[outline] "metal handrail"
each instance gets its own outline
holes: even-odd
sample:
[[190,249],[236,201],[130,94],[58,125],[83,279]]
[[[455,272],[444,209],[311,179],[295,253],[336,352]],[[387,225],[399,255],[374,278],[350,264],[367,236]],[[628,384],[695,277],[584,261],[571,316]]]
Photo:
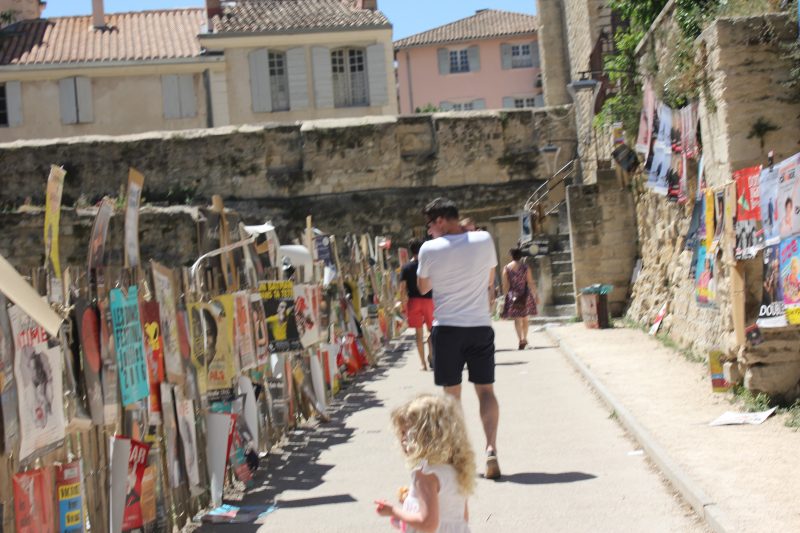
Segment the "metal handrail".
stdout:
[[[571,178],[575,170],[576,159],[572,159],[561,168],[554,175],[538,188],[534,192],[528,199],[525,204],[525,210],[530,212],[534,211],[535,207],[545,199],[546,199],[553,190],[564,182],[567,178]],[[564,175],[560,178],[557,177],[563,173]],[[545,188],[544,193],[539,193]]]

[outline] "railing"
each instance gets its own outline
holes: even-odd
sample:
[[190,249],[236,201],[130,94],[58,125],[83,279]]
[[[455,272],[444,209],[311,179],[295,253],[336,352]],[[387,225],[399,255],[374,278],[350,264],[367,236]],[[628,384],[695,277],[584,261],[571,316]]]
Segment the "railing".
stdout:
[[525,210],[532,213],[536,214],[539,219],[552,213],[557,209],[562,200],[557,201],[555,206],[544,212],[544,201],[550,198],[551,194],[555,191],[565,190],[567,185],[571,184],[572,178],[577,168],[576,159],[572,159],[561,168],[554,175],[538,188],[534,192],[525,203]]

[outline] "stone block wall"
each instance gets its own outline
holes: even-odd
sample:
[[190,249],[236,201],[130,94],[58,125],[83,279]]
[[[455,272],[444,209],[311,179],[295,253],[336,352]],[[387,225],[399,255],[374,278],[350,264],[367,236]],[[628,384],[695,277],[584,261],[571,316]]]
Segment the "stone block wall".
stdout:
[[631,276],[638,253],[634,198],[630,190],[621,186],[614,171],[598,171],[597,183],[589,185],[575,185],[567,187],[567,207],[570,227],[574,285],[576,290],[576,302],[579,289],[592,284],[603,283],[614,285],[614,289],[608,296],[609,309],[612,315],[619,316],[624,312],[628,302],[627,298]]

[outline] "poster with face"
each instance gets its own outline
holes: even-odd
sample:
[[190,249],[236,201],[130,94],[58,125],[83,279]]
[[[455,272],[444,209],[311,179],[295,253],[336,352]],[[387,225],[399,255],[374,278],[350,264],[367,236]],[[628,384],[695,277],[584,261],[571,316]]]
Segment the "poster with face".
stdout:
[[759,190],[761,218],[765,244],[767,246],[777,245],[780,241],[780,233],[778,201],[779,180],[778,169],[774,166],[762,169],[759,178]]
[[260,366],[267,364],[269,360],[269,342],[268,327],[263,303],[260,294],[249,294],[250,303],[250,311],[252,319],[253,333],[257,363]]
[[779,186],[777,203],[779,231],[782,240],[800,233],[800,152],[777,165]]
[[235,313],[234,329],[235,333],[235,340],[234,344],[238,360],[242,371],[247,371],[256,367],[257,361],[253,335],[253,324],[250,309],[250,294],[242,291],[236,293],[233,297],[233,302]]
[[758,328],[786,327],[787,323],[784,309],[782,283],[780,268],[780,245],[767,246],[763,251],[763,266],[762,298],[757,321]]
[[749,259],[754,257],[764,244],[764,232],[761,223],[761,210],[759,186],[761,173],[761,166],[755,166],[736,171],[733,175],[736,186],[736,221],[734,226],[736,238],[735,259]]
[[138,228],[139,226],[139,214],[141,195],[143,188],[144,176],[133,168],[129,170],[128,186],[126,198],[126,204],[124,234],[125,265],[129,267],[136,267],[140,265]]
[[651,142],[653,131],[653,126],[655,110],[655,98],[654,93],[650,79],[645,79],[643,90],[643,104],[640,117],[640,124],[635,148],[637,152],[647,157],[650,151]]
[[264,281],[259,284],[259,293],[263,303],[269,332],[269,351],[276,353],[294,351],[302,349],[297,326],[295,319],[293,282],[289,281]]
[[20,533],[55,533],[54,499],[52,491],[53,487],[53,476],[51,466],[14,474],[13,479],[14,507],[16,531]]
[[145,358],[147,365],[150,390],[149,397],[149,410],[151,423],[160,423],[161,417],[160,385],[165,378],[163,351],[163,338],[161,332],[161,325],[159,313],[159,303],[154,301],[141,302],[140,311],[142,328],[144,335]]
[[110,293],[110,303],[122,401],[123,407],[148,397],[149,393],[147,362],[145,357],[138,298],[138,287],[134,285],[129,287],[126,295],[121,289],[113,289]]
[[47,270],[50,284],[48,292],[52,301],[59,302],[63,301],[62,275],[59,250],[59,230],[61,205],[64,180],[66,173],[62,168],[52,165],[49,173],[46,192],[46,199],[44,233],[45,253],[45,266]]
[[317,290],[318,286],[307,284],[296,284],[294,287],[294,308],[295,320],[300,338],[301,344],[306,348],[320,342],[320,316],[319,318],[320,295]]
[[783,300],[786,317],[788,323],[793,325],[800,324],[800,236],[782,240],[780,246],[780,258],[781,284],[783,292]]
[[14,372],[14,337],[8,312],[8,303],[4,295],[0,292],[0,417],[0,444],[6,454],[14,450],[19,438],[19,428],[17,390]]
[[109,299],[105,296],[98,299],[98,309],[100,316],[100,332],[102,367],[101,379],[103,392],[104,414],[104,422],[108,425],[116,423],[118,416],[118,369],[114,339],[112,318]]
[[61,441],[65,435],[62,375],[62,355],[60,347],[56,342],[49,339],[47,333],[17,306],[12,306],[9,310],[15,346],[15,376],[17,385],[20,428],[20,459],[24,460],[36,451]]
[[152,261],[152,269],[155,297],[159,307],[159,315],[164,351],[164,363],[167,380],[173,383],[181,384],[184,380],[178,332],[176,297],[173,274],[172,270]]
[[162,416],[165,439],[167,477],[170,488],[177,488],[181,483],[183,479],[178,440],[179,436],[177,417],[173,390],[174,385],[164,382],[160,386],[160,392],[162,412]]
[[176,409],[178,428],[183,448],[184,465],[191,486],[199,488],[200,482],[198,460],[198,453],[195,420],[194,405],[192,400],[183,398],[176,390]]
[[56,466],[56,495],[58,504],[59,520],[59,533],[82,533],[84,529],[84,511],[82,497],[82,486],[81,463],[77,461]]
[[104,422],[104,408],[101,378],[102,365],[100,336],[101,332],[100,319],[97,308],[83,298],[79,298],[76,303],[76,313],[81,347],[83,375],[89,407],[93,424],[102,426]]
[[697,275],[696,280],[696,300],[699,306],[704,307],[713,306],[715,299],[715,284],[713,262],[713,255],[708,252],[705,246],[701,245],[698,249],[696,271]]
[[142,480],[147,463],[150,445],[135,440],[117,436],[116,439],[128,440],[130,444],[130,451],[128,459],[127,475],[125,480],[112,479],[112,484],[125,482],[125,500],[122,521],[122,532],[143,527],[144,523],[141,504],[143,494],[142,489]]
[[234,316],[233,295],[228,294],[215,297],[203,310],[203,322],[205,338],[205,362],[208,370],[207,383],[208,390],[232,389],[237,373],[237,367],[234,355]]

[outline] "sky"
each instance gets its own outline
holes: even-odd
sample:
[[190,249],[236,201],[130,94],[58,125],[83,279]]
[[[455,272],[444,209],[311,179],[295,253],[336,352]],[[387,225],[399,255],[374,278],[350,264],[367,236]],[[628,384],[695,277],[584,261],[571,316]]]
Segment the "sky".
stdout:
[[[535,0],[378,0],[378,6],[386,15],[393,24],[395,40],[473,15],[477,9],[488,8],[535,14]],[[105,0],[105,9],[106,13],[185,7],[201,7],[205,5],[204,0]],[[51,17],[87,14],[91,13],[92,0],[48,0],[43,16]]]

